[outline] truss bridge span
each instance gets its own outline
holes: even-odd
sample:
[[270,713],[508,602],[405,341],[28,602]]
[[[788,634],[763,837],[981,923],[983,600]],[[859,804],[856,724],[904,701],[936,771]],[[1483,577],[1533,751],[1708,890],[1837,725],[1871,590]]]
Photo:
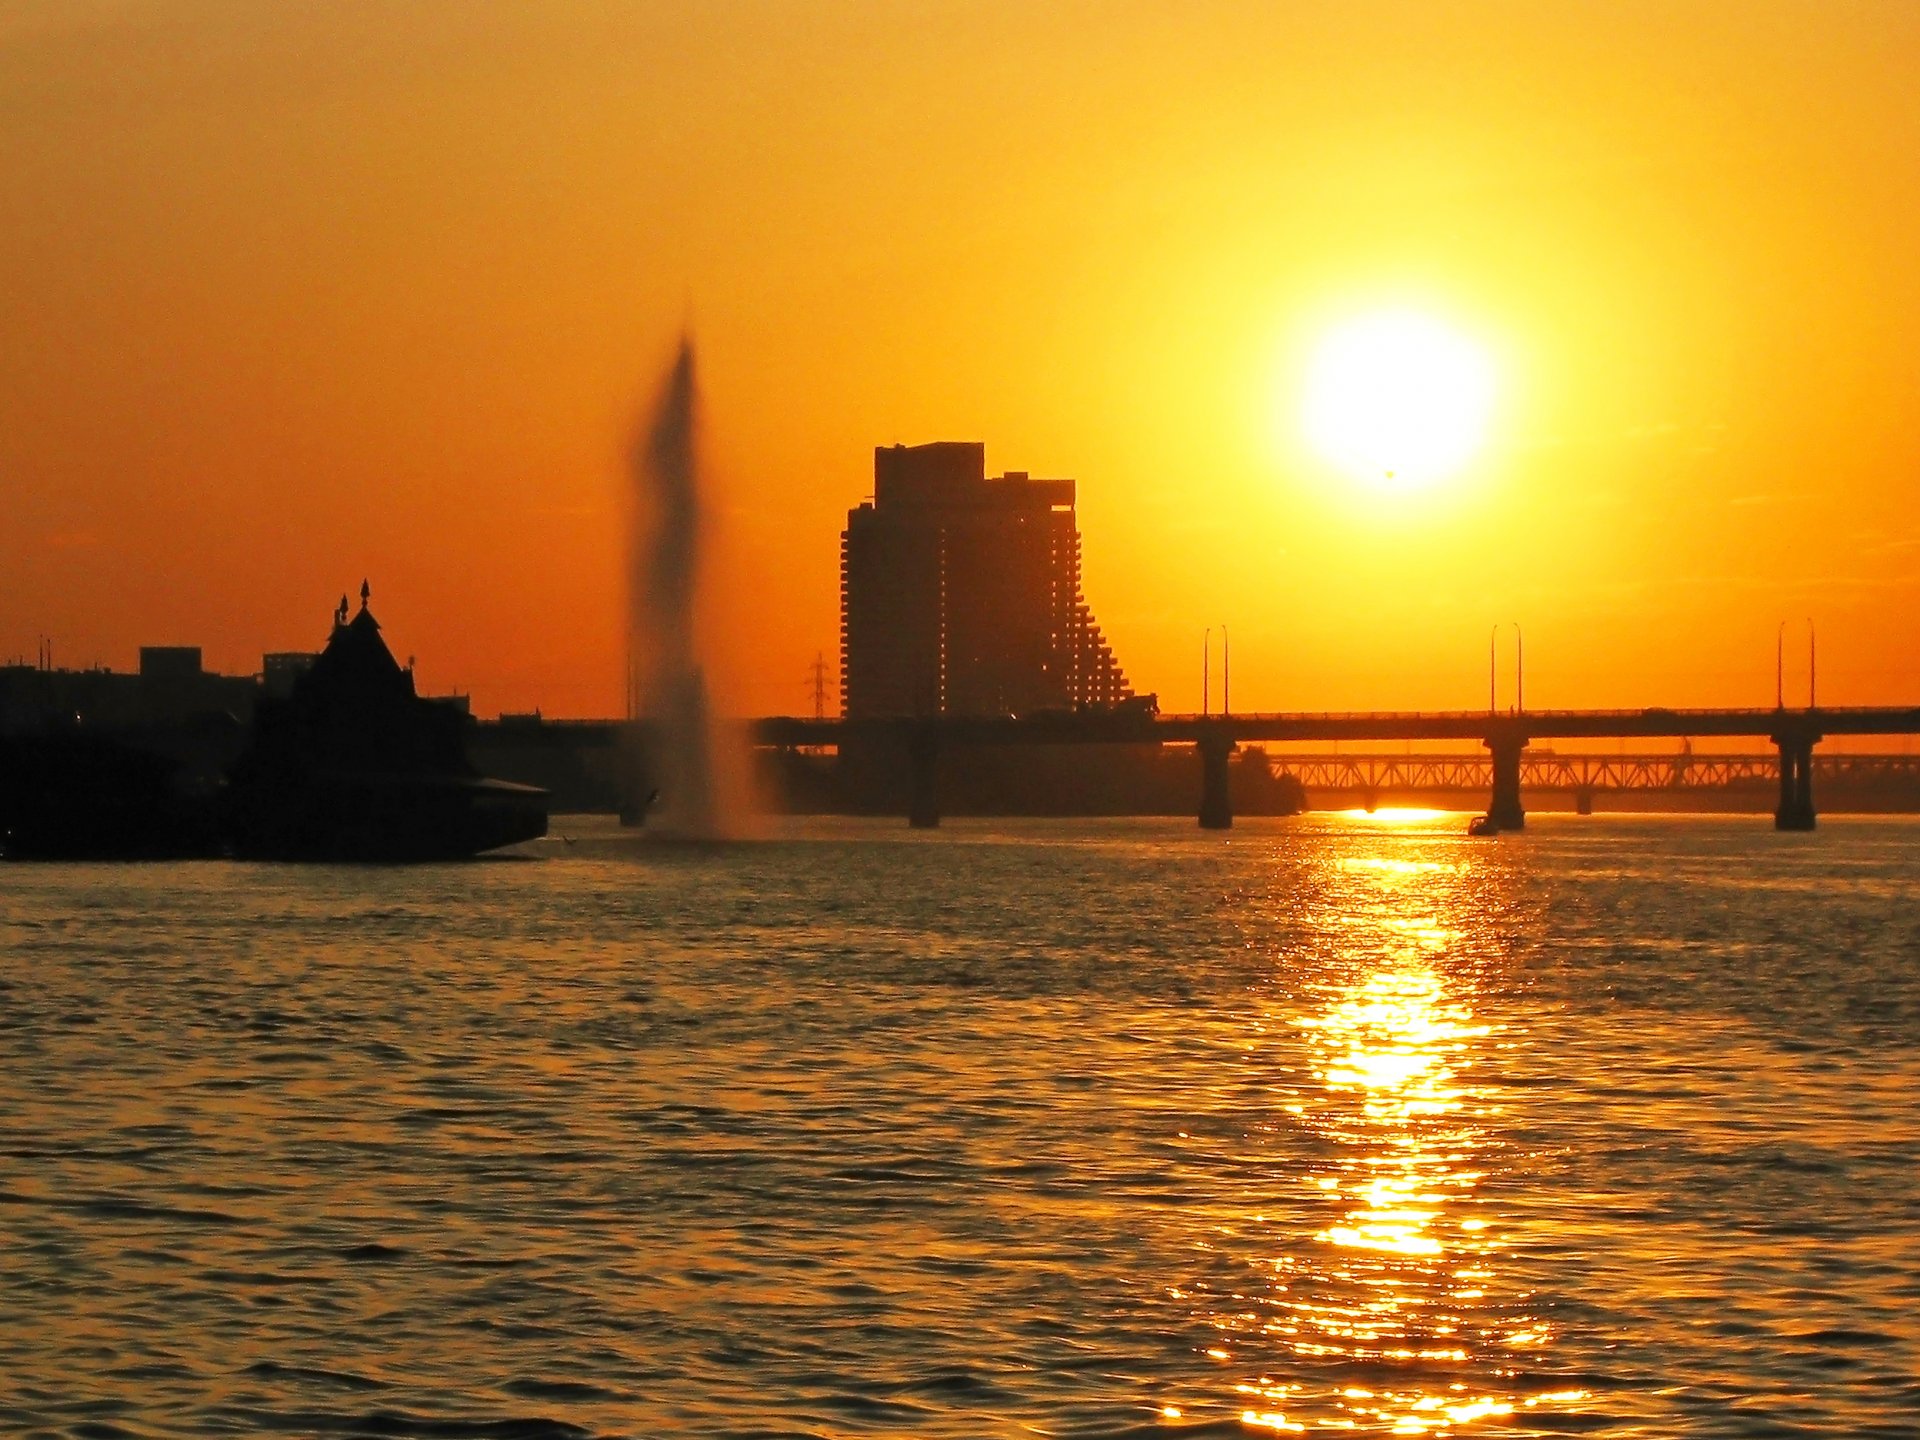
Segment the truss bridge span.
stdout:
[[[1602,794],[1724,792],[1767,787],[1777,778],[1778,761],[1773,754],[1698,754],[1690,752],[1571,754],[1524,750],[1519,757],[1518,784],[1524,792],[1571,795],[1580,813],[1591,813],[1596,797]],[[1270,755],[1269,764],[1296,777],[1310,794],[1352,796],[1370,811],[1387,795],[1486,793],[1496,781],[1495,759],[1491,754],[1383,752],[1296,752]],[[1811,758],[1811,775],[1828,784],[1920,789],[1920,756],[1905,754],[1828,754]]]
[[[1746,783],[1771,783],[1778,765],[1774,754],[1698,754],[1684,753],[1560,754],[1527,751],[1520,758],[1520,782],[1524,789],[1538,791],[1590,792],[1719,789]],[[1482,753],[1278,753],[1269,758],[1274,767],[1295,774],[1307,788],[1346,791],[1483,791],[1492,783],[1493,759]],[[1831,754],[1814,756],[1812,773],[1824,780],[1871,779],[1920,781],[1920,755]]]

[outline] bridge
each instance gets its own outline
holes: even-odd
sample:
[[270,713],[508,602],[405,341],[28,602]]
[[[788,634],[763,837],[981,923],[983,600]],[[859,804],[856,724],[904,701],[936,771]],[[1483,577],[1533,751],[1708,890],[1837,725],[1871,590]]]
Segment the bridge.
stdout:
[[[1522,753],[1520,782],[1523,792],[1554,792],[1572,796],[1579,814],[1591,813],[1597,794],[1628,792],[1710,792],[1773,781],[1778,771],[1774,754],[1700,754],[1688,752],[1573,754],[1529,751]],[[1491,790],[1492,757],[1462,752],[1439,753],[1339,752],[1289,752],[1274,758],[1308,790],[1359,796],[1369,811],[1382,795],[1435,791],[1459,794]],[[1845,754],[1813,757],[1812,774],[1825,782],[1901,783],[1920,791],[1920,754]]]
[[[750,722],[753,744],[779,748],[834,748],[871,744],[901,747],[909,759],[907,818],[917,828],[939,824],[935,784],[941,753],[970,746],[1120,743],[1194,745],[1203,761],[1197,812],[1201,827],[1222,830],[1233,825],[1227,761],[1240,745],[1254,743],[1471,741],[1487,754],[1318,757],[1324,767],[1372,763],[1372,771],[1341,770],[1362,793],[1411,780],[1410,788],[1443,779],[1489,793],[1488,814],[1501,829],[1520,829],[1526,821],[1521,792],[1525,786],[1583,793],[1669,785],[1677,762],[1703,777],[1778,779],[1775,825],[1784,831],[1814,828],[1814,748],[1827,737],[1920,735],[1920,707],[1653,709],[1204,714],[1160,715],[1129,709],[1045,712],[1024,716],[823,719],[772,717]],[[1533,740],[1690,738],[1762,738],[1773,747],[1771,756],[1635,755],[1578,757],[1528,753]],[[535,727],[507,719],[496,724],[503,734],[519,725],[573,745],[613,744],[626,721],[549,722]],[[1866,763],[1869,757],[1847,756],[1828,769]],[[1310,786],[1334,771],[1300,776]]]
[[958,746],[1064,743],[1182,743],[1195,745],[1203,762],[1197,821],[1208,830],[1232,827],[1228,759],[1241,744],[1328,741],[1476,741],[1489,752],[1478,775],[1489,791],[1488,817],[1501,829],[1524,828],[1523,764],[1530,741],[1546,739],[1685,739],[1705,737],[1765,738],[1776,750],[1771,768],[1780,785],[1775,825],[1784,831],[1815,828],[1813,749],[1828,736],[1920,735],[1920,706],[1787,709],[1673,709],[1654,707],[1636,710],[1458,711],[1157,715],[1128,711],[1049,712],[1026,717],[932,717],[913,719],[834,720],[775,717],[754,723],[756,742],[776,746],[836,746],[885,737],[905,744],[911,761],[908,822],[920,828],[939,824],[934,782],[941,750]]

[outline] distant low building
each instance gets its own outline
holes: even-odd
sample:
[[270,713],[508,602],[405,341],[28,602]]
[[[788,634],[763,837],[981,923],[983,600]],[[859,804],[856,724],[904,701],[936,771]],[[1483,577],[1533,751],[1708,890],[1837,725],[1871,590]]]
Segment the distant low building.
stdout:
[[83,670],[57,669],[45,664],[0,666],[0,733],[72,727],[120,731],[172,727],[214,717],[246,723],[262,693],[284,697],[295,678],[313,664],[312,654],[291,652],[265,655],[260,677],[225,675],[207,669],[199,646],[141,646],[137,671],[128,674],[99,667]]
[[225,676],[205,670],[200,646],[142,646],[139,652],[138,713],[121,721],[138,725],[172,725],[200,716],[224,715],[243,722],[251,715],[258,688],[252,677]]
[[189,682],[203,675],[202,650],[197,646],[141,646],[139,652],[139,674],[143,680],[159,682]]
[[1045,710],[1113,706],[1131,697],[1131,688],[1082,595],[1074,480],[1035,478],[1022,471],[988,479],[981,442],[938,442],[875,449],[874,498],[850,511],[842,540],[842,699],[847,717],[1029,714]]

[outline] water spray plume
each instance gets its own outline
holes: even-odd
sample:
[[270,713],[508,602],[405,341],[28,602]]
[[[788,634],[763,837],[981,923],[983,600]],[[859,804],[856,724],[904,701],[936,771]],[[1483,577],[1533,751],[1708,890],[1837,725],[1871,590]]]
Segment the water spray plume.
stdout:
[[632,797],[634,811],[648,813],[650,828],[666,836],[691,839],[722,838],[733,832],[718,771],[719,746],[696,647],[696,612],[704,522],[698,460],[698,394],[692,341],[683,336],[650,418],[637,437],[629,459],[633,492],[629,625],[630,662],[649,739],[646,767],[634,766],[639,793]]

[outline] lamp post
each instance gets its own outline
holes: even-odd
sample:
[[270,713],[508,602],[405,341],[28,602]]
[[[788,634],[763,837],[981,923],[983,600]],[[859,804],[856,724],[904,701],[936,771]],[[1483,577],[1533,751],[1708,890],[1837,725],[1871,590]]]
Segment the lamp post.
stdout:
[[1211,626],[1205,632],[1203,639],[1203,705],[1202,714],[1205,719],[1210,713],[1210,648]]
[[1497,713],[1497,637],[1500,625],[1496,622],[1490,629],[1489,650],[1489,715]]
[[1522,631],[1518,622],[1512,622],[1516,633],[1516,713],[1524,714],[1524,656]]
[[[1778,625],[1776,639],[1776,710],[1784,710],[1784,633],[1790,622],[1782,619]],[[1807,617],[1809,654],[1809,711],[1817,709],[1817,656],[1815,627],[1811,617]]]
[[1817,708],[1816,689],[1816,668],[1815,633],[1813,621],[1809,616],[1807,622],[1809,629],[1809,712]]
[[1230,639],[1227,625],[1222,624],[1221,628],[1223,640],[1223,687],[1222,712],[1223,718],[1231,716],[1230,697]]

